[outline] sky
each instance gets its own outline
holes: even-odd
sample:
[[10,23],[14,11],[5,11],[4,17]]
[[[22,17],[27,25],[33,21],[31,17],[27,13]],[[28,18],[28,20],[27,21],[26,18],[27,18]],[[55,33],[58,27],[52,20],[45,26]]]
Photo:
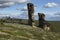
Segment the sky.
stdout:
[[10,16],[11,17],[20,18],[24,18],[28,17],[28,16],[27,12],[28,14],[27,3],[33,3],[34,5],[34,9],[35,7],[34,11],[35,9],[34,15],[38,15],[38,13],[44,13],[46,16],[46,20],[55,20],[60,21],[60,0],[0,0],[0,17]]

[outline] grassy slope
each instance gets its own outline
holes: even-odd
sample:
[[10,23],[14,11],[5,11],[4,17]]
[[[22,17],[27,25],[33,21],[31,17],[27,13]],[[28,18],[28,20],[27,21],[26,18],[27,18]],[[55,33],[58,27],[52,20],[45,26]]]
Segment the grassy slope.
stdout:
[[[50,28],[51,26],[51,31],[55,32],[60,33],[60,21],[47,21],[51,24]],[[27,24],[29,22],[26,20],[22,20],[22,24],[23,23]],[[35,25],[38,26],[38,21],[35,21]]]
[[[5,25],[0,25],[0,40],[9,40],[7,39],[12,40],[60,40],[60,38],[59,34],[52,32],[47,32],[39,28],[34,28],[27,25],[16,24],[8,23],[9,24],[5,23],[3,24]],[[54,24],[54,23],[53,22],[53,24]]]
[[60,33],[60,21],[52,21],[50,22],[52,31],[55,32]]

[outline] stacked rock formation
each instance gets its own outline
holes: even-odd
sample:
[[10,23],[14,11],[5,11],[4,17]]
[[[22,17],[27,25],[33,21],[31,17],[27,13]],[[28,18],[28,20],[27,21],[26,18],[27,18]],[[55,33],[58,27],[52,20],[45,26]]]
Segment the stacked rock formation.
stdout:
[[50,25],[45,19],[45,14],[41,13],[38,13],[39,19],[39,25],[38,26],[43,29],[46,30],[50,30]]
[[32,3],[28,3],[27,5],[28,9],[28,19],[29,17],[28,23],[29,25],[34,26],[34,5]]

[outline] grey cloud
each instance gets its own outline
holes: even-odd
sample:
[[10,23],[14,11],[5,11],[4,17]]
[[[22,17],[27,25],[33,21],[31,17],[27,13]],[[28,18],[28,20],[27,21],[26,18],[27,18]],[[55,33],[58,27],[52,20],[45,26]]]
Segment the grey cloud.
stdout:
[[9,1],[0,1],[0,5],[1,4],[8,2]]
[[0,6],[0,8],[4,8],[9,7],[11,6]]
[[9,7],[12,5],[23,3],[27,2],[29,0],[0,0],[0,8],[4,8]]
[[53,15],[59,15],[60,17],[60,12],[58,12]]

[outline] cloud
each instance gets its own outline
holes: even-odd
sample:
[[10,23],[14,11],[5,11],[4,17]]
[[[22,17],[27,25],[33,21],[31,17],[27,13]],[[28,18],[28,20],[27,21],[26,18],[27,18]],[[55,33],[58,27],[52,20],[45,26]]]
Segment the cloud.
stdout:
[[50,17],[54,17],[58,18],[56,17],[60,18],[60,12],[53,12],[52,14],[48,13],[50,14],[46,14],[47,19],[48,18]]
[[28,1],[29,0],[0,0],[0,8],[5,8],[10,6],[13,5],[21,3],[24,3]]
[[8,7],[15,4],[14,2],[8,2],[6,3],[0,4],[0,8],[3,8]]
[[57,7],[58,5],[59,4],[53,2],[51,3],[44,4],[46,5],[43,7],[48,8]]
[[46,14],[46,20],[55,21],[60,21],[60,12],[56,12],[51,14]]
[[25,6],[20,10],[23,11],[28,11],[27,6]]
[[[55,16],[52,14],[53,15],[49,14],[44,14],[46,15],[45,19],[49,21],[60,21],[60,17],[56,16]],[[28,19],[28,13],[26,12],[24,12],[19,15],[15,17],[23,19]],[[34,19],[37,20],[39,19],[37,18],[39,18],[37,14],[34,14]]]
[[0,15],[0,16],[4,17],[5,16],[10,16],[8,15]]
[[54,17],[58,17],[60,20],[60,12],[56,12],[55,14],[54,12]]
[[[8,16],[6,17],[9,17],[14,18],[12,17],[16,18],[21,19],[28,19],[28,12],[25,11],[20,14],[11,14],[13,13],[9,14],[0,14],[0,18]],[[49,21],[60,21],[60,16],[56,16],[56,15],[60,15],[59,13],[55,13],[53,14],[44,14],[46,15],[45,19]],[[38,15],[34,13],[34,19],[37,20],[38,20]],[[36,11],[36,13],[37,13],[37,12]]]
[[[25,6],[20,10],[23,11],[28,11],[27,6]],[[35,9],[37,6],[34,6]]]
[[59,15],[60,17],[60,12],[58,12],[53,15]]

